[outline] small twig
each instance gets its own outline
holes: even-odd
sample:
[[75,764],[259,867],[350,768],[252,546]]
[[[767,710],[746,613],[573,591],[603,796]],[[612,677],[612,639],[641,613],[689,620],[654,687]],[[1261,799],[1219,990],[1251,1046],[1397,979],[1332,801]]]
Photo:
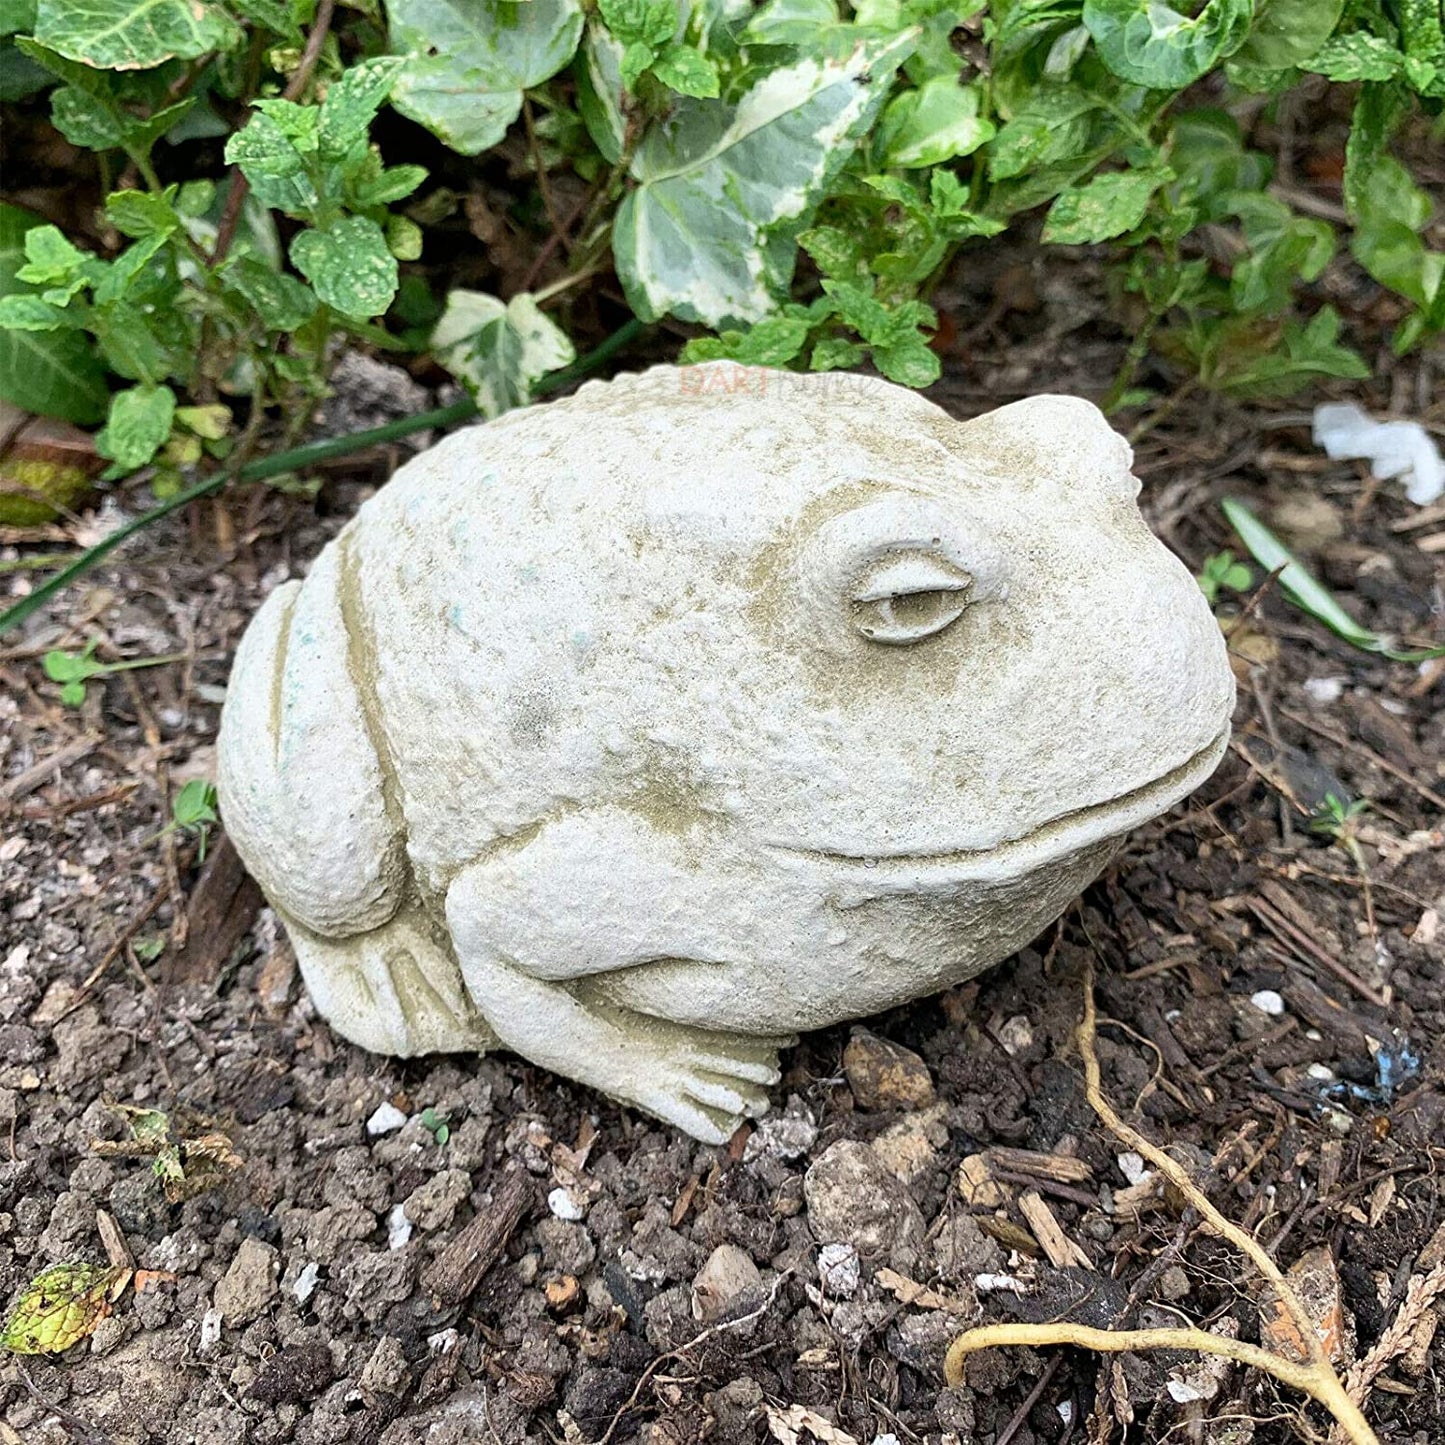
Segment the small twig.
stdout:
[[1108,1353],[1155,1349],[1182,1349],[1218,1356],[1261,1370],[1316,1400],[1329,1411],[1351,1445],[1379,1445],[1378,1438],[1332,1365],[1310,1314],[1264,1246],[1252,1235],[1224,1216],[1208,1199],[1181,1164],[1121,1119],[1104,1094],[1096,1045],[1097,1021],[1092,968],[1084,978],[1084,1008],[1077,1039],[1084,1069],[1086,1099],[1110,1133],[1156,1168],[1213,1230],[1246,1257],[1266,1281],[1295,1327],[1307,1357],[1299,1363],[1262,1347],[1195,1328],[1172,1328],[1121,1331],[1097,1329],[1066,1321],[1043,1324],[1003,1324],[972,1329],[955,1339],[947,1354],[944,1373],[951,1387],[962,1382],[965,1357],[979,1350],[1004,1346],[1070,1346]]

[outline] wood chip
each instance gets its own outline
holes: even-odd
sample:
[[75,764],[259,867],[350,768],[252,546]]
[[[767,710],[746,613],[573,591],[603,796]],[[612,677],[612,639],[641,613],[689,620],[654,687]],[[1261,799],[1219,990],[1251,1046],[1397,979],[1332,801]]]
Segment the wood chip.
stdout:
[[250,878],[229,839],[224,834],[215,839],[187,907],[187,942],[169,958],[165,975],[167,983],[210,983],[216,980],[235,949],[250,930],[264,901],[258,885]]
[[1093,1171],[1086,1162],[1072,1155],[1034,1151],[1007,1147],[995,1147],[987,1150],[984,1155],[992,1169],[1024,1174],[1061,1183],[1085,1183],[1092,1180]]
[[1036,1191],[1028,1190],[1021,1194],[1018,1201],[1019,1208],[1048,1260],[1056,1268],[1078,1267],[1093,1271],[1093,1263],[1079,1245],[1066,1236],[1049,1206]]
[[506,1174],[496,1189],[491,1207],[477,1216],[447,1245],[423,1274],[422,1285],[445,1307],[459,1305],[468,1298],[503,1252],[509,1239],[535,1199],[535,1188],[529,1175],[523,1169],[514,1169]]
[[983,1154],[974,1154],[964,1158],[959,1167],[957,1178],[958,1189],[965,1202],[976,1208],[989,1209],[1000,1208],[1008,1202],[1009,1194],[1005,1187],[994,1179],[987,1156]]
[[97,1229],[109,1261],[114,1268],[134,1270],[136,1263],[122,1232],[113,1216],[103,1209],[97,1209],[96,1214]]

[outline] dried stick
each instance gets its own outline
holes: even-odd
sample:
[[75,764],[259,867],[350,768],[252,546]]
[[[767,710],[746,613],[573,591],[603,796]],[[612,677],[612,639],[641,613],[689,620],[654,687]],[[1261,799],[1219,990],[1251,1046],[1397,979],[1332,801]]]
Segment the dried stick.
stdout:
[[965,1357],[979,1350],[1003,1346],[1072,1346],[1107,1353],[1153,1349],[1181,1349],[1219,1356],[1259,1369],[1316,1400],[1328,1410],[1351,1445],[1379,1445],[1378,1438],[1330,1362],[1309,1312],[1261,1243],[1217,1210],[1178,1162],[1122,1120],[1103,1094],[1096,1044],[1097,1015],[1091,969],[1084,978],[1084,1010],[1077,1037],[1084,1068],[1086,1099],[1113,1136],[1156,1167],[1213,1230],[1240,1251],[1267,1281],[1294,1324],[1306,1351],[1306,1360],[1297,1363],[1265,1348],[1190,1328],[1119,1331],[1095,1329],[1065,1321],[1046,1324],[1004,1324],[967,1331],[951,1344],[945,1362],[945,1376],[952,1387],[962,1382]]

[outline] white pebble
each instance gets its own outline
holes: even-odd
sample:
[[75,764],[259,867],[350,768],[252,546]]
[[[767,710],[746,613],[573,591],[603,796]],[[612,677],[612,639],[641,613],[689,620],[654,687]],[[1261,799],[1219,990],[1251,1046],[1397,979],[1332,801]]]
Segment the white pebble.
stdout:
[[319,1279],[319,1265],[312,1260],[304,1266],[293,1283],[292,1290],[297,1301],[304,1304],[316,1289]]
[[1285,1003],[1281,995],[1273,990],[1265,989],[1257,992],[1251,996],[1251,1003],[1262,1012],[1271,1017],[1281,1017],[1285,1012]]
[[393,1250],[403,1248],[410,1240],[413,1228],[412,1221],[406,1216],[403,1204],[398,1204],[393,1207],[387,1217],[388,1247]]
[[1138,1153],[1130,1151],[1117,1155],[1117,1162],[1122,1173],[1131,1186],[1139,1184],[1145,1177],[1149,1171],[1143,1158]]
[[549,1193],[547,1202],[550,1211],[556,1218],[571,1222],[580,1221],[584,1216],[584,1210],[567,1188],[557,1187]]
[[1331,1082],[1335,1080],[1336,1076],[1333,1070],[1321,1063],[1314,1063],[1309,1066],[1307,1073],[1310,1078],[1322,1082]]
[[198,1348],[201,1353],[205,1353],[214,1347],[220,1340],[223,1316],[220,1310],[213,1307],[205,1312],[201,1322]]
[[1345,681],[1344,677],[1331,676],[1308,678],[1303,685],[1304,691],[1311,702],[1317,705],[1328,705],[1338,700],[1343,693]]
[[861,1264],[856,1248],[849,1243],[835,1242],[824,1245],[819,1251],[818,1264],[820,1279],[827,1294],[837,1299],[848,1299],[856,1295],[861,1284]]
[[389,1102],[383,1102],[368,1120],[366,1127],[369,1136],[378,1137],[398,1130],[404,1126],[407,1121],[407,1116]]

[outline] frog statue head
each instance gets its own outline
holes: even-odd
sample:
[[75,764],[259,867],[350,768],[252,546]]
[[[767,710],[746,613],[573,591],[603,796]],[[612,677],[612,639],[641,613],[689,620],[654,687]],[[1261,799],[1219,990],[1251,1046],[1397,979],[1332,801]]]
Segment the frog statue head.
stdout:
[[402,469],[297,582],[272,593],[239,649],[221,732],[221,794],[227,828],[289,930],[317,1005],[348,1038],[398,1053],[505,1046],[713,1139],[766,1106],[778,1048],[794,1031],[873,1011],[961,981],[1030,940],[1105,866],[1126,832],[1179,800],[1212,772],[1226,744],[1234,689],[1219,631],[1194,580],[1141,521],[1128,448],[1087,401],[1039,396],[961,424],[918,395],[873,378],[796,376],[715,364],[622,378],[452,436]]

